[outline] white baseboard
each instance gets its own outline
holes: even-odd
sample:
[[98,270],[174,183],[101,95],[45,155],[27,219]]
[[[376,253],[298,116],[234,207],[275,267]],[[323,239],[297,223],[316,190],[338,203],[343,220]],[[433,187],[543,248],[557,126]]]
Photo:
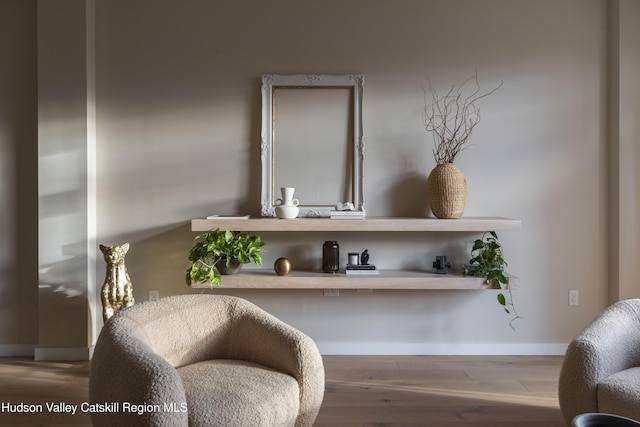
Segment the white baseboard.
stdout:
[[316,342],[321,354],[326,355],[565,355],[567,344],[540,343],[532,344],[508,344],[486,343],[411,343],[365,342],[360,343],[348,342]]
[[94,347],[92,346],[87,348],[82,347],[78,348],[72,347],[55,348],[51,347],[45,347],[35,348],[34,357],[35,360],[50,361],[69,361],[90,360],[92,356]]
[[0,344],[0,357],[33,357],[36,345],[32,344]]
[[[402,343],[368,342],[359,343],[349,342],[316,342],[322,355],[328,355],[564,355],[568,344],[552,344],[548,343],[530,344],[489,344],[467,343]],[[32,357],[36,360],[90,360],[93,353],[93,346],[86,348],[38,348],[34,345],[0,344],[0,357]]]

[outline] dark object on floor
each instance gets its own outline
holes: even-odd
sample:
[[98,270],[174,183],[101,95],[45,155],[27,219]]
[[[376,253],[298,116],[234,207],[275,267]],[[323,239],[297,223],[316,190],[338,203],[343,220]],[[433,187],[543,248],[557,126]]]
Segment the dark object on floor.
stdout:
[[640,426],[640,422],[627,418],[609,414],[595,413],[587,413],[585,414],[580,414],[573,419],[572,426],[575,427],[635,427]]

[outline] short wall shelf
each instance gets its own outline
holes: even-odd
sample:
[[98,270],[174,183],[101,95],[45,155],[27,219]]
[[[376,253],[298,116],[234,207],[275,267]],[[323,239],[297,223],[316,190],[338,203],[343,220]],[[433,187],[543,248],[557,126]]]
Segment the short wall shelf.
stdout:
[[199,232],[213,230],[217,228],[237,231],[288,232],[328,231],[359,232],[441,232],[449,231],[462,232],[506,231],[519,229],[522,225],[520,220],[498,217],[465,217],[458,219],[447,220],[432,218],[369,217],[364,219],[299,218],[293,219],[261,218],[239,219],[193,219],[191,225],[192,231]]
[[[381,270],[378,275],[364,276],[347,276],[343,271],[335,274],[313,271],[294,271],[288,276],[277,276],[273,270],[261,269],[246,269],[238,274],[222,276],[222,287],[213,286],[214,289],[223,289],[227,288],[240,289],[368,289],[409,290],[413,289],[452,290],[484,290],[492,288],[485,284],[483,278],[465,277],[459,274],[448,274],[444,275],[426,272],[399,270]],[[209,284],[199,284],[191,287],[201,289],[210,288]],[[510,277],[511,286],[517,287],[517,278]]]

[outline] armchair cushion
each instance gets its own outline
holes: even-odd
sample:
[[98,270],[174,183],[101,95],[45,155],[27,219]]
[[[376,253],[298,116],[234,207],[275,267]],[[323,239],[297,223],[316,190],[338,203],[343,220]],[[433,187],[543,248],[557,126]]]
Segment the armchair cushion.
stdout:
[[637,367],[624,370],[616,373],[602,380],[598,385],[597,390],[598,408],[600,412],[615,414],[625,414],[629,417],[640,420],[640,367]]
[[178,369],[184,385],[187,401],[192,403],[189,407],[189,424],[201,426],[294,426],[299,410],[299,387],[294,377],[253,363],[227,360],[209,360],[189,365]]

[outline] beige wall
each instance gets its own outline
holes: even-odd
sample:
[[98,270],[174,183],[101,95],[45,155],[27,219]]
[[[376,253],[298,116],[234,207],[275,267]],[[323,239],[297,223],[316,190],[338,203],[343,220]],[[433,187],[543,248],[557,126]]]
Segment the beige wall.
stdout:
[[[434,86],[442,89],[466,79],[477,68],[482,87],[490,88],[503,81],[503,87],[482,103],[483,118],[472,138],[473,146],[456,161],[468,179],[467,215],[499,215],[522,219],[523,230],[501,233],[511,273],[518,275],[521,288],[514,293],[520,314],[524,316],[514,335],[492,292],[392,291],[365,293],[344,290],[339,298],[327,298],[317,291],[235,291],[310,334],[326,352],[494,352],[533,353],[556,352],[608,302],[608,267],[619,268],[605,261],[613,238],[607,225],[610,178],[608,174],[610,99],[608,65],[609,27],[607,1],[410,1],[390,2],[360,0],[299,3],[295,1],[203,2],[96,0],[97,221],[98,243],[132,243],[127,262],[138,302],[146,299],[149,289],[159,289],[161,296],[193,292],[183,284],[186,257],[193,237],[188,220],[214,213],[260,213],[260,75],[266,73],[364,74],[365,198],[368,216],[425,215],[423,181],[433,165],[430,137],[422,130],[423,86],[429,78]],[[466,261],[475,233],[335,235],[321,232],[286,235],[264,232],[266,267],[285,254],[299,266],[317,266],[323,240],[336,237],[344,251],[368,249],[378,266],[428,269],[436,255],[446,254],[456,262]],[[104,261],[97,259],[97,282],[82,291],[89,295],[102,285]],[[567,307],[569,289],[580,290],[580,307]],[[100,326],[99,314],[89,314],[89,320]]]
[[[459,82],[478,69],[481,84],[488,89],[504,80],[504,86],[482,104],[483,118],[473,138],[474,147],[461,155],[458,164],[466,174],[469,187],[467,215],[501,215],[523,219],[523,230],[502,234],[512,272],[520,276],[522,289],[514,294],[524,317],[513,335],[491,292],[390,291],[367,294],[346,291],[338,298],[326,298],[316,291],[237,291],[326,343],[353,347],[426,348],[440,344],[563,344],[607,303],[605,222],[605,157],[606,9],[603,1],[491,1],[405,1],[393,3],[364,1],[299,3],[294,1],[235,3],[194,2],[177,9],[174,2],[98,2],[97,17],[98,160],[99,240],[110,243],[130,242],[129,267],[138,299],[146,299],[147,289],[159,289],[162,295],[190,292],[183,285],[185,258],[194,234],[189,231],[188,219],[218,212],[259,214],[260,170],[260,75],[264,73],[360,73],[364,75],[365,199],[369,216],[424,213],[423,179],[432,167],[431,141],[422,128],[423,92],[428,77],[440,89]],[[380,267],[427,268],[438,253],[465,260],[474,235],[334,235],[327,233],[283,236],[265,233],[267,266],[280,256],[295,253],[299,265],[317,265],[323,240],[336,237],[345,251],[368,248]],[[581,290],[581,306],[567,307],[568,289]]]
[[0,68],[0,345],[10,345],[18,352],[31,351],[38,340],[38,286],[37,185],[37,143],[36,6],[35,1],[9,0],[0,2],[0,54],[2,61]]
[[637,47],[640,43],[640,29],[637,24],[640,13],[640,3],[628,0],[612,1],[611,16],[611,57],[614,58],[610,72],[610,129],[610,176],[611,206],[610,225],[611,229],[610,256],[611,274],[609,299],[611,302],[621,299],[639,297],[640,287],[636,278],[638,257],[640,253],[640,225],[639,221],[640,201],[638,190],[640,183],[640,125],[638,121],[640,114],[640,54]]
[[57,348],[88,348],[92,340],[90,325],[86,320],[91,314],[89,301],[95,281],[91,272],[95,270],[95,234],[90,231],[91,217],[95,217],[94,204],[90,183],[94,181],[95,165],[88,161],[92,147],[89,135],[92,120],[89,105],[92,101],[90,88],[88,52],[92,50],[87,18],[88,0],[38,0],[38,167],[39,287],[39,348],[35,357],[46,358]]

